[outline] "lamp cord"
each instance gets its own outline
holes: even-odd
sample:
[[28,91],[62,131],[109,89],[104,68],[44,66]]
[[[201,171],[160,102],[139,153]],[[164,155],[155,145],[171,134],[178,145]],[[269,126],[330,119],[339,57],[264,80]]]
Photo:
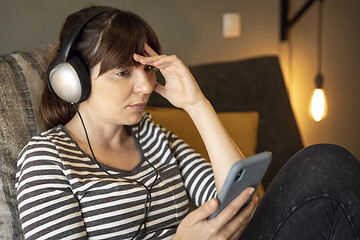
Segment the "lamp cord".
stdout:
[[323,19],[323,0],[319,0],[318,15],[318,39],[317,37],[318,43],[318,73],[321,73],[322,67],[322,37]]
[[323,0],[319,0],[318,13],[318,32],[317,41],[318,57],[317,55],[318,61],[318,69],[317,74],[315,78],[315,84],[316,88],[323,88],[324,76],[323,78],[322,69],[322,35],[323,15]]
[[[148,215],[151,209],[152,198],[151,193],[153,187],[158,178],[159,174],[157,169],[150,162],[147,158],[145,158],[147,162],[155,171],[155,178],[150,187],[149,189],[145,184],[140,182],[140,181],[123,177],[114,176],[104,169],[102,168],[107,174],[127,181],[131,183],[136,183],[140,185],[146,189],[147,193],[144,204],[144,217],[136,232],[132,238],[130,239],[135,239],[139,234],[142,226],[144,225],[144,231],[146,231],[146,223]],[[78,109],[75,104],[72,104],[75,109],[75,110],[79,117],[83,127],[87,141],[89,148],[93,158],[98,162],[96,158],[90,142],[88,134],[82,117],[79,110]],[[140,143],[140,123],[138,123],[138,132],[136,136],[139,143]]]

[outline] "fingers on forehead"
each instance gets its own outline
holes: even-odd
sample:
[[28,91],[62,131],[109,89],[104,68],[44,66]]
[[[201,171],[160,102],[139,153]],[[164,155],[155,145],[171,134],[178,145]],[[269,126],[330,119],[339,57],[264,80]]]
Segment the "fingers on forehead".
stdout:
[[157,56],[158,55],[146,42],[144,48],[144,49],[146,53],[150,56]]

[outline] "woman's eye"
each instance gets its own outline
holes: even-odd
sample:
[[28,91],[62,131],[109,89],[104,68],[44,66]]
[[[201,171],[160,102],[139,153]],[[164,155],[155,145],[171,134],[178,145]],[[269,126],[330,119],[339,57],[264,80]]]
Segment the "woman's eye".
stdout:
[[145,66],[145,71],[151,71],[155,68],[154,67],[150,65],[146,65],[148,66]]
[[117,72],[117,75],[121,77],[126,77],[130,75],[130,71],[128,70],[125,70]]

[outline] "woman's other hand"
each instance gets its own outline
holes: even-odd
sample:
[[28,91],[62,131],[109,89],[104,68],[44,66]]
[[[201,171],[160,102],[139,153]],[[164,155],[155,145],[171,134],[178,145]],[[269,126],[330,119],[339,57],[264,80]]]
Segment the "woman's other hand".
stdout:
[[201,206],[199,208],[188,214],[180,224],[175,235],[174,240],[185,239],[197,239],[195,240],[204,239],[238,239],[241,235],[244,229],[250,220],[259,202],[259,198],[257,194],[255,194],[251,202],[239,212],[240,209],[251,195],[254,189],[252,188],[248,188],[236,198],[218,215],[216,217],[209,220],[207,219],[211,214],[215,212],[218,207],[218,202],[216,199],[212,199]]
[[165,79],[165,84],[164,86],[158,83],[156,85],[154,90],[169,101],[173,106],[186,110],[187,107],[195,105],[205,100],[206,100],[197,83],[187,66],[183,64],[181,60],[174,55],[169,56],[165,55],[159,55],[149,46],[145,44],[145,57],[134,53],[134,60],[144,65],[150,65],[155,67],[159,69]]

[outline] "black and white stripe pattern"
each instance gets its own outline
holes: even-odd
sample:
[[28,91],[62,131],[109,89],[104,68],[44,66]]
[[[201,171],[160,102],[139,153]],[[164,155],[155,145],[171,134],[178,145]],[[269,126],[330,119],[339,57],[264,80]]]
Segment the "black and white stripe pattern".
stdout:
[[101,164],[81,150],[61,125],[33,138],[19,155],[16,182],[18,205],[24,234],[26,239],[131,239],[136,232],[144,217],[144,208],[147,191],[142,184],[148,187],[153,183],[156,175],[149,162],[157,169],[159,175],[151,192],[151,209],[146,222],[146,231],[141,231],[140,239],[171,239],[176,231],[175,227],[188,213],[189,198],[198,206],[216,195],[214,180],[211,167],[202,157],[174,134],[153,123],[149,114],[145,114],[140,124],[129,128],[133,135],[139,137],[139,145],[143,155],[142,161],[131,171],[118,170]]

